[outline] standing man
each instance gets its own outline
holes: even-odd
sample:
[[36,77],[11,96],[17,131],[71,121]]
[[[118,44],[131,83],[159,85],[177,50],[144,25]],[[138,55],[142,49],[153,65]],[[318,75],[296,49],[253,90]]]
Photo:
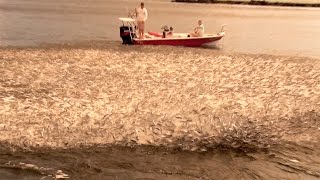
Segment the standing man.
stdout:
[[136,9],[136,14],[138,27],[139,33],[139,39],[143,39],[144,36],[145,22],[146,21],[148,17],[148,13],[146,7],[145,9],[144,4],[145,3],[141,2],[140,7]]

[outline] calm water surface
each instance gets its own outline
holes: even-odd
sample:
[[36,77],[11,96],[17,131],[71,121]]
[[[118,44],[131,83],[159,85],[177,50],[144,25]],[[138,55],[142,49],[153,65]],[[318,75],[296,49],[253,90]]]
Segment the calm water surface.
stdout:
[[[316,8],[267,7],[230,5],[173,3],[168,0],[150,0],[145,2],[149,12],[149,18],[147,24],[147,30],[152,31],[160,30],[160,26],[169,25],[174,27],[176,32],[187,32],[193,29],[196,24],[197,19],[203,19],[206,28],[206,32],[218,32],[222,24],[227,24],[227,35],[219,44],[220,49],[229,52],[237,52],[259,54],[272,54],[309,56],[320,57],[320,52],[319,48],[320,42],[320,10]],[[89,1],[85,0],[40,0],[0,0],[0,46],[25,46],[58,43],[77,43],[83,41],[105,41],[113,45],[120,43],[118,17],[127,16],[128,12],[133,11],[134,8],[139,5],[139,1],[133,0],[93,0]]]

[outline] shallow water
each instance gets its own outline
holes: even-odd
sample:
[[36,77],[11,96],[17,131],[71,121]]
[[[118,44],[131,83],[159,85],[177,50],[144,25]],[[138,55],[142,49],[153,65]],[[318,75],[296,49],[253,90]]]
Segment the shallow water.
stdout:
[[0,179],[33,179],[59,177],[70,177],[74,179],[250,179],[320,179],[320,141],[320,91],[319,38],[314,34],[319,34],[319,10],[310,8],[301,8],[181,4],[170,3],[164,0],[145,1],[151,13],[147,27],[153,30],[164,24],[173,25],[177,30],[186,31],[193,28],[193,24],[200,16],[206,23],[206,30],[218,31],[222,23],[228,23],[227,36],[216,46],[202,48],[122,46],[118,34],[118,17],[125,15],[128,10],[137,5],[138,1],[122,0],[66,1],[0,0],[0,140],[2,144],[0,148]]
[[[218,149],[207,152],[199,153],[176,150],[168,150],[165,148],[143,147],[131,148],[117,147],[95,147],[75,149],[50,151],[43,149],[39,149],[33,152],[20,153],[22,152],[9,153],[0,161],[10,160],[12,164],[19,164],[20,161],[28,161],[29,163],[44,167],[50,167],[55,170],[59,169],[70,176],[73,179],[117,179],[121,180],[142,179],[148,179],[153,180],[158,179],[181,180],[188,179],[192,180],[201,179],[284,179],[302,179],[317,180],[320,176],[319,166],[315,166],[314,163],[319,163],[318,159],[316,160],[311,157],[319,155],[315,153],[307,148],[296,147],[292,146],[290,152],[280,148],[281,154],[277,151],[247,153],[234,151],[226,149]],[[52,179],[56,174],[44,171],[21,170],[20,174],[17,168],[10,170],[10,168],[2,169],[0,167],[0,172],[4,172],[1,178],[12,178],[17,179],[17,174],[21,177],[32,179],[39,179],[40,176],[44,179]],[[302,157],[296,157],[296,155],[302,155]],[[295,156],[291,156],[294,152]]]
[[[2,172],[9,169],[6,174],[10,177],[10,168],[25,169],[25,165],[19,162],[37,166],[22,172],[22,177],[42,174],[48,178],[58,175],[58,169],[72,178],[94,179],[106,177],[122,179],[137,179],[141,178],[158,179],[216,179],[241,177],[245,179],[316,179],[320,177],[319,142],[320,137],[319,104],[320,93],[319,78],[319,63],[318,59],[281,56],[226,53],[214,49],[158,47],[112,46],[97,42],[88,42],[84,45],[66,46],[51,46],[44,48],[0,48],[1,69],[0,90],[0,140],[7,143],[2,146],[0,162]],[[102,147],[106,144],[112,147]]]

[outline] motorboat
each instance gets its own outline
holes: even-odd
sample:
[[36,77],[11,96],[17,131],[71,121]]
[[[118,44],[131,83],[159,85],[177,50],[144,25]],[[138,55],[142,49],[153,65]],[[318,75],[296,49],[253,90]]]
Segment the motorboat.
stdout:
[[141,39],[137,37],[136,33],[137,29],[135,23],[135,19],[128,17],[122,17],[118,19],[122,22],[122,26],[120,26],[120,37],[122,38],[123,44],[144,45],[161,45],[182,46],[197,47],[214,43],[218,41],[224,37],[225,33],[224,29],[225,25],[222,26],[220,32],[212,34],[204,34],[200,37],[193,37],[186,33],[174,33],[170,35],[166,35],[166,32],[154,32],[150,31],[144,34],[144,37]]

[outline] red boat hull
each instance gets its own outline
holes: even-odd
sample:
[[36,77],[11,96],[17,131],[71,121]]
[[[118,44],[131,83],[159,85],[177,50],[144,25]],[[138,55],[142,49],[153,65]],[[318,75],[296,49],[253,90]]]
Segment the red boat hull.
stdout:
[[218,36],[202,37],[198,37],[180,38],[169,38],[151,39],[134,39],[133,42],[136,45],[162,45],[179,46],[183,46],[196,47],[201,46],[205,44],[211,43],[219,40],[224,36],[222,35],[216,35]]

